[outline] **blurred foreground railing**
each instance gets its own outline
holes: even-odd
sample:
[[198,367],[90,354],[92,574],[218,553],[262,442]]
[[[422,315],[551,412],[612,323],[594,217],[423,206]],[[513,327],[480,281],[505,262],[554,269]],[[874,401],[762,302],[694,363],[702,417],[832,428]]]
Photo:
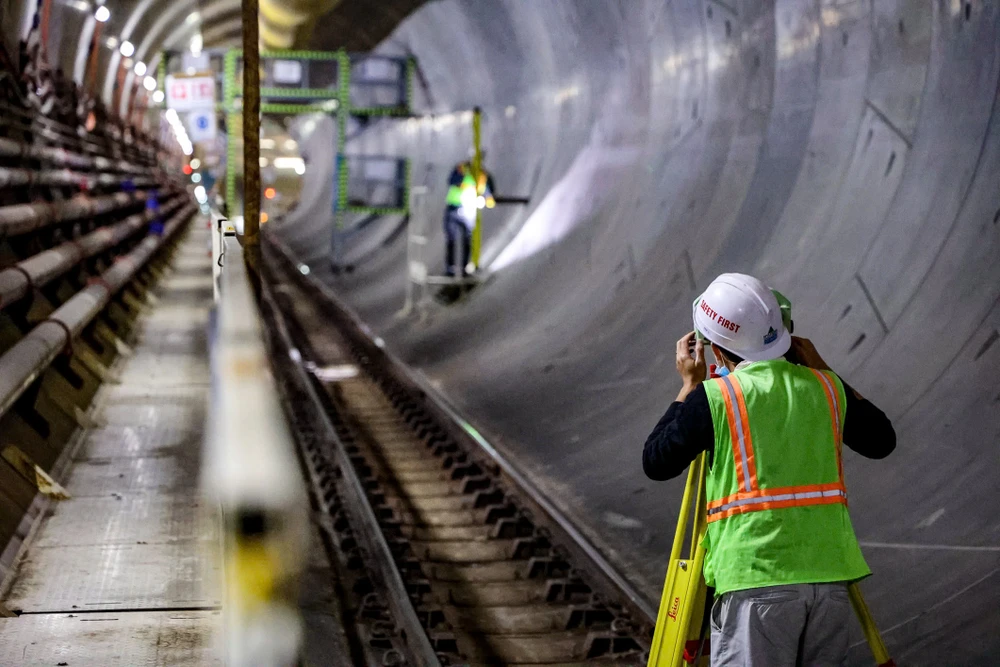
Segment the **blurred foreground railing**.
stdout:
[[[216,263],[222,266],[217,278],[217,297],[212,339],[212,390],[203,485],[205,496],[222,507],[224,536],[224,636],[226,665],[245,667],[291,667],[297,664],[303,633],[298,607],[297,580],[304,565],[308,546],[308,506],[294,443],[279,400],[278,390],[269,367],[257,303],[241,247],[235,235],[225,235],[215,245]],[[220,217],[214,216],[215,235],[219,233]]]

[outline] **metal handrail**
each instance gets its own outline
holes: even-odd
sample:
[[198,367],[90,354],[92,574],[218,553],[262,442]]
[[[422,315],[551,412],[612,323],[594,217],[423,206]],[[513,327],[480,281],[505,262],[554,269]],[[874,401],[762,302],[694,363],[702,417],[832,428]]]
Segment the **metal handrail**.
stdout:
[[82,261],[117,245],[144,227],[156,217],[169,215],[184,203],[184,199],[176,198],[157,211],[149,209],[128,217],[117,223],[100,228],[79,238],[41,252],[0,271],[0,310],[28,295],[33,288],[41,287]]
[[126,255],[119,257],[109,269],[57,309],[46,319],[36,326],[0,358],[0,417],[7,413],[21,395],[48,367],[60,352],[69,348],[73,340],[109,302],[112,296],[125,286],[167,240],[175,234],[194,213],[194,206],[189,204],[169,220],[162,236],[148,236]]

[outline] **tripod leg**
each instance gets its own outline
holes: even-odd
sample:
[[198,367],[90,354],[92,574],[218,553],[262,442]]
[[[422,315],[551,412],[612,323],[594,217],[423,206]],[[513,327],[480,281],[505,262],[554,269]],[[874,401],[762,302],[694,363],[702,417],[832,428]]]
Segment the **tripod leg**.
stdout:
[[849,585],[848,590],[851,603],[862,627],[863,632],[875,658],[878,667],[895,667],[895,663],[890,656],[879,632],[869,609],[861,593],[859,585],[855,582]]

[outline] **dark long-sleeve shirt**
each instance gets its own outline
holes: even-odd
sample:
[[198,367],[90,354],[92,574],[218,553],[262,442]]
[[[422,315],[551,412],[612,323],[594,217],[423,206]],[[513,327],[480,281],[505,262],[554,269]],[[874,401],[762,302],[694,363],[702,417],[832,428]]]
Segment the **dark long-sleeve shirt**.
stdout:
[[[698,385],[683,402],[673,401],[648,437],[643,450],[643,470],[650,479],[660,481],[679,476],[703,450],[712,455],[715,443],[713,422],[704,385]],[[865,399],[859,399],[845,383],[846,409],[843,437],[843,443],[856,452],[868,458],[879,459],[886,457],[896,448],[896,436],[890,421],[881,410]]]

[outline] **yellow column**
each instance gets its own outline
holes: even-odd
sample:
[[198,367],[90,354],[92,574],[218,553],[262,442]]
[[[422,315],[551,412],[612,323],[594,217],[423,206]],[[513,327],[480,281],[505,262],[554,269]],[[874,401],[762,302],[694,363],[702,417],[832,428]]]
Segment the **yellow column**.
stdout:
[[[481,108],[475,107],[473,113],[473,139],[474,155],[472,164],[473,176],[477,185],[477,196],[485,193],[479,191],[480,176],[482,169],[481,136]],[[476,208],[476,221],[471,242],[471,262],[477,271],[479,268],[480,260],[482,216],[482,209]]]

